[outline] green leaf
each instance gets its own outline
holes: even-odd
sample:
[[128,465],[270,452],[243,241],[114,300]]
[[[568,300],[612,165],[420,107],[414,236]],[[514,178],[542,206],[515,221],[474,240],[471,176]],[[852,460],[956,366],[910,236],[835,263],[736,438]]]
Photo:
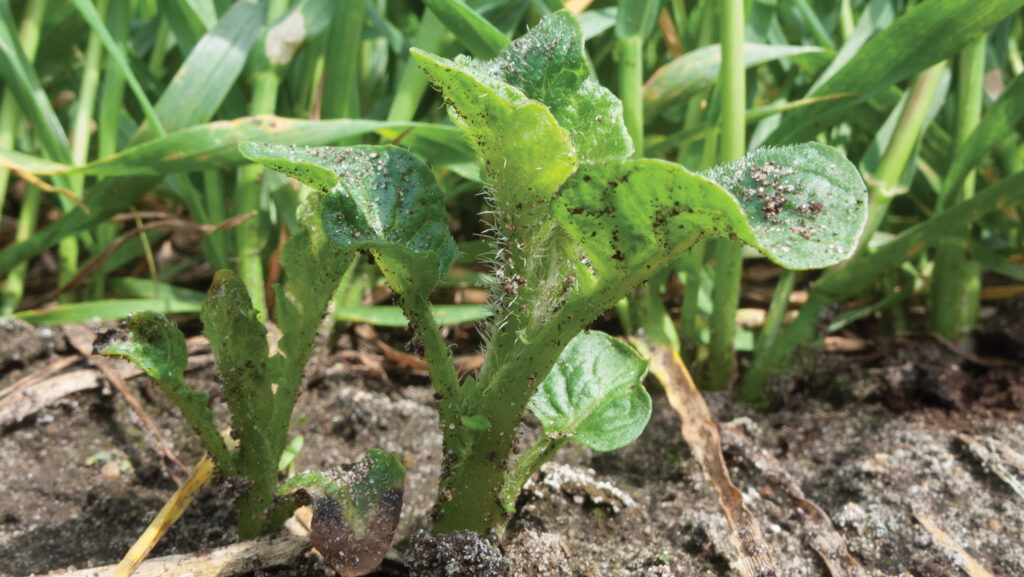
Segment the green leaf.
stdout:
[[671,163],[654,159],[616,161],[582,166],[566,183],[554,207],[558,220],[582,248],[607,298],[617,298],[705,236],[734,237],[755,247],[783,267],[799,269],[822,267],[837,263],[853,252],[866,218],[866,189],[854,166],[833,148],[813,143],[798,146],[754,151],[742,160],[710,172],[711,181]]
[[706,175],[726,190],[739,202],[754,238],[753,242],[747,240],[740,225],[737,235],[780,265],[793,269],[825,268],[852,256],[867,218],[867,197],[865,185],[855,166],[837,149],[816,142],[792,146],[761,148],[750,153],[740,161],[711,169]]
[[510,40],[498,29],[461,0],[424,0],[426,5],[455,37],[458,41],[477,57],[486,58],[495,56]]
[[412,54],[431,80],[444,94],[454,123],[462,129],[481,156],[484,175],[491,186],[495,203],[511,210],[528,208],[548,200],[575,167],[576,161],[568,133],[560,127],[548,108],[539,102],[529,100],[522,91],[488,76],[471,72],[474,63],[465,57],[453,61],[413,49]]
[[460,422],[469,429],[476,431],[486,431],[491,428],[491,424],[487,417],[481,414],[476,414],[469,416],[464,415],[460,417]]
[[278,493],[284,495],[297,491],[312,503],[313,515],[310,538],[312,544],[342,576],[364,575],[379,565],[390,546],[397,526],[402,505],[405,471],[397,455],[372,448],[358,464],[324,473],[308,472],[293,476],[278,489]]
[[890,25],[876,34],[840,69],[808,97],[844,94],[851,96],[844,100],[827,102],[801,110],[797,116],[789,115],[771,136],[769,142],[779,144],[801,140],[842,120],[844,111],[941,60],[949,58],[979,38],[1023,6],[1024,0],[991,0],[984,2],[965,2],[961,0],[929,0],[919,3]]
[[[266,422],[273,413],[273,394],[267,366],[269,351],[266,328],[259,318],[242,281],[230,270],[217,271],[202,308],[201,319],[221,376],[224,396],[230,410],[233,426],[240,439],[244,458],[256,460],[267,457],[266,437],[270,434],[266,429]],[[275,455],[271,468],[277,464]],[[241,471],[248,475],[251,471]]]
[[530,402],[529,409],[542,422],[547,437],[568,437],[599,451],[611,451],[633,442],[640,434],[650,418],[652,401],[641,383],[647,371],[647,363],[632,348],[618,340],[598,331],[589,331],[577,335],[564,350]]
[[213,415],[208,407],[209,397],[207,393],[193,389],[185,383],[183,375],[187,364],[188,354],[183,334],[160,313],[141,312],[131,315],[123,324],[121,329],[100,335],[94,344],[94,353],[130,360],[154,380],[161,389],[178,407],[189,424],[196,431],[207,450],[227,473],[232,473],[234,465],[233,459],[215,425]]
[[[706,90],[718,80],[721,61],[721,45],[717,44],[695,49],[669,62],[656,70],[645,84],[643,90],[645,115],[650,119],[671,106],[684,107],[689,98]],[[765,63],[784,58],[806,57],[815,55],[821,57],[827,53],[823,48],[808,46],[793,46],[746,43],[743,48],[744,67],[749,69]]]
[[342,248],[371,252],[391,286],[400,294],[427,295],[448,270],[457,255],[455,244],[447,229],[447,217],[443,203],[443,194],[429,169],[419,160],[403,149],[389,146],[360,146],[342,149],[322,148],[293,148],[276,145],[250,144],[242,145],[242,152],[251,159],[299,180],[323,192],[321,211],[324,229],[331,240]]
[[508,214],[521,214],[550,199],[558,187],[575,167],[577,160],[597,160],[630,156],[634,150],[622,117],[622,104],[606,89],[591,79],[579,23],[568,11],[559,11],[546,18],[490,61],[479,61],[460,56],[453,61],[414,50],[413,55],[435,85],[443,92],[454,122],[464,129],[483,158],[482,166],[496,204]]
[[939,203],[944,202],[951,192],[959,186],[965,177],[981,158],[1013,132],[1024,116],[1024,75],[1019,75],[1007,86],[993,106],[987,111],[980,123],[970,135],[965,143],[957,149],[943,183]]
[[[385,327],[404,327],[408,324],[408,320],[404,315],[400,306],[373,306],[371,307],[339,307],[334,309],[334,318],[339,321],[368,324]],[[431,308],[436,323],[441,326],[481,321],[491,316],[492,312],[489,307],[482,305],[436,305]]]

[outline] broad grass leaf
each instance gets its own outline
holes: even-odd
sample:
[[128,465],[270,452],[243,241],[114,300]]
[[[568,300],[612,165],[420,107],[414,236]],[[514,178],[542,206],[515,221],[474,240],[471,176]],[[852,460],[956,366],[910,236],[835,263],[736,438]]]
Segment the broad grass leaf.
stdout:
[[[670,107],[684,107],[689,98],[702,92],[717,82],[721,63],[721,45],[717,44],[698,48],[683,55],[658,68],[645,83],[643,90],[645,116],[650,120]],[[810,46],[793,46],[746,43],[743,48],[744,67],[749,68],[784,58],[822,58],[829,52],[822,48]]]
[[568,437],[598,451],[609,451],[628,445],[638,437],[649,420],[651,412],[651,399],[641,383],[649,365],[628,345],[599,331],[587,331],[576,336],[562,352],[555,364],[530,401],[529,409],[541,421],[546,437]]
[[808,97],[844,94],[851,95],[848,99],[824,103],[804,109],[796,116],[788,115],[767,141],[771,144],[781,144],[803,140],[841,120],[845,109],[870,98],[896,83],[908,78],[937,62],[952,56],[979,38],[1023,6],[1024,0],[990,0],[983,2],[965,2],[961,0],[928,0],[918,4],[873,37],[840,69]]
[[503,48],[510,40],[496,27],[461,0],[425,0],[424,4],[429,8],[462,45],[478,58],[491,58]]
[[[210,120],[214,115],[244,69],[250,51],[260,35],[264,22],[264,10],[259,3],[249,0],[239,0],[224,14],[213,28],[199,40],[156,103],[155,110],[167,133]],[[152,129],[145,123],[131,140],[134,144],[153,137]]]
[[54,308],[22,310],[14,314],[15,318],[36,326],[57,325],[68,323],[80,323],[98,320],[101,321],[122,319],[138,311],[151,311],[166,314],[197,314],[201,307],[201,301],[179,300],[168,298],[118,298],[93,301],[60,304]]

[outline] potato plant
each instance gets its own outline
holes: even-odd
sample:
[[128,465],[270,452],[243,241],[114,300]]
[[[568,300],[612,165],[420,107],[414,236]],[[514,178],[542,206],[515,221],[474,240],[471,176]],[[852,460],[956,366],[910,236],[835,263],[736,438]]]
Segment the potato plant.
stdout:
[[[482,329],[486,345],[485,363],[477,375],[460,380],[431,312],[428,295],[457,257],[454,242],[447,230],[443,194],[425,165],[406,151],[394,147],[308,148],[263,144],[242,145],[245,156],[306,183],[322,195],[320,219],[326,236],[342,250],[367,252],[374,257],[423,346],[437,400],[444,443],[443,467],[434,514],[435,533],[469,530],[484,534],[503,530],[523,482],[561,447],[573,438],[597,450],[612,450],[637,438],[650,414],[650,400],[640,383],[647,367],[634,351],[605,334],[584,330],[598,316],[703,237],[725,237],[753,246],[778,264],[795,269],[825,267],[843,260],[854,250],[866,218],[865,187],[855,167],[836,149],[816,143],[757,150],[740,160],[697,175],[670,161],[631,158],[634,148],[623,121],[621,101],[591,78],[579,23],[565,10],[551,15],[488,61],[461,56],[451,60],[414,49],[416,61],[444,96],[451,117],[476,150],[481,171],[487,181],[492,254],[491,320]],[[545,433],[536,445],[523,451],[517,434],[528,408],[541,420]]]
[[281,334],[276,353],[271,355],[267,330],[241,280],[232,271],[218,271],[202,307],[201,318],[221,375],[223,395],[231,415],[230,441],[220,434],[209,406],[209,394],[186,385],[184,376],[188,355],[183,334],[163,314],[147,312],[133,314],[120,330],[107,333],[94,345],[99,354],[128,359],[144,370],[179,408],[224,477],[239,479],[243,488],[237,498],[239,534],[245,539],[277,531],[299,504],[311,503],[314,507],[313,543],[343,575],[363,574],[378,564],[389,546],[401,509],[404,469],[395,455],[377,450],[369,451],[364,460],[347,472],[300,474],[279,487],[278,466],[287,445],[292,411],[314,340],[330,301],[350,261],[345,251],[325,235],[319,221],[319,197],[312,197],[300,218],[300,232],[285,242],[280,260],[288,279],[288,287],[275,286],[275,310]]

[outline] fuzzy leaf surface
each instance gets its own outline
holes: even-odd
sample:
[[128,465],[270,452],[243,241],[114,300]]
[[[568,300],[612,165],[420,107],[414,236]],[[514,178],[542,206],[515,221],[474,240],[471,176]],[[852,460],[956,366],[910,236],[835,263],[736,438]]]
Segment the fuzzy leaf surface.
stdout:
[[224,470],[231,472],[234,465],[228,450],[216,428],[213,415],[208,406],[210,397],[206,392],[193,389],[185,383],[183,374],[187,365],[188,355],[184,335],[164,315],[152,312],[139,312],[131,315],[119,330],[106,333],[99,338],[94,345],[94,352],[105,356],[121,358],[131,361],[144,371],[179,408],[191,427],[196,431],[207,450]]
[[568,11],[559,11],[547,17],[525,35],[509,44],[493,60],[481,61],[462,56],[452,60],[414,50],[413,55],[434,84],[443,92],[454,121],[466,131],[482,158],[484,171],[490,181],[497,204],[503,208],[546,201],[575,167],[577,160],[595,160],[630,156],[633,150],[622,116],[622,105],[612,93],[592,80],[584,49],[583,34],[578,22]]
[[266,443],[267,431],[263,423],[272,416],[274,401],[268,367],[269,348],[266,329],[253,306],[249,295],[242,281],[232,271],[222,270],[215,275],[200,315],[221,376],[224,396],[230,410],[233,426],[248,459],[264,459],[269,452]]
[[578,334],[562,352],[558,360],[531,400],[528,408],[542,423],[548,437],[568,437],[599,451],[609,451],[628,445],[638,437],[649,420],[651,412],[651,399],[641,383],[649,365],[631,347],[599,331],[591,331]]
[[312,544],[343,577],[354,577],[368,573],[378,566],[390,546],[401,512],[404,488],[405,471],[397,455],[372,448],[359,463],[325,472],[305,472],[292,477],[277,490],[284,495],[296,492],[310,500],[313,510],[310,540]]
[[409,152],[393,146],[360,146],[338,149],[328,147],[304,148],[248,143],[241,146],[243,154],[253,160],[299,180],[323,193],[320,206],[323,228],[328,238],[340,248],[371,252],[391,285],[400,294],[427,295],[448,270],[457,256],[455,243],[447,229],[443,193],[428,168]]
[[593,271],[606,283],[609,298],[616,298],[705,236],[733,237],[753,246],[780,265],[794,269],[824,267],[839,262],[853,252],[866,218],[866,189],[854,166],[833,148],[815,143],[755,151],[739,162],[721,167],[709,173],[711,180],[689,172],[677,164],[652,159],[612,161],[584,165],[567,181],[554,205],[557,217],[569,234],[581,245]]

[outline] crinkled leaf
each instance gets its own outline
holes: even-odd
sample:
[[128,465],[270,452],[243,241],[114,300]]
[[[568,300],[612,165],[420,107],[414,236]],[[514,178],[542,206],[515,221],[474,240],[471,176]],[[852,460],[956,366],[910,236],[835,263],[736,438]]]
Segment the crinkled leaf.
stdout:
[[590,70],[583,47],[583,35],[578,21],[567,11],[559,11],[547,17],[525,35],[506,46],[493,60],[481,61],[459,56],[454,61],[414,50],[413,54],[432,82],[443,92],[454,121],[466,130],[482,158],[483,169],[491,185],[496,202],[501,207],[522,211],[519,205],[546,201],[574,168],[577,158],[584,160],[627,157],[634,151],[622,118],[622,105],[610,92],[590,78]]
[[510,44],[493,60],[484,65],[490,75],[519,89],[529,98],[547,105],[559,125],[569,133],[571,142],[579,160],[594,160],[629,157],[633,152],[633,145],[624,123],[621,103],[613,94],[590,77],[591,72],[584,48],[583,32],[577,19],[568,11],[562,10],[548,16],[526,34]]
[[647,278],[663,265],[706,235],[737,238],[755,247],[780,265],[795,269],[823,267],[839,262],[853,252],[866,218],[866,189],[854,166],[837,151],[818,143],[755,151],[740,161],[711,171],[711,181],[668,162],[653,159],[613,161],[584,165],[566,182],[555,204],[556,215],[568,233],[581,244],[592,268],[605,283],[610,296]]
[[259,318],[244,284],[232,271],[223,270],[216,273],[201,312],[201,319],[221,376],[223,392],[231,413],[233,425],[249,455],[264,448],[252,446],[265,438],[264,422],[273,414],[273,394],[267,365],[269,353],[266,328]]
[[193,389],[185,383],[183,374],[187,365],[188,355],[184,335],[162,314],[151,312],[139,312],[133,314],[125,321],[120,329],[102,334],[94,343],[94,353],[126,359],[140,367],[179,408],[186,419],[200,437],[205,447],[225,470],[231,472],[233,464],[226,447],[215,426],[212,413],[208,407],[209,396],[206,392]]
[[464,130],[481,157],[482,168],[491,186],[496,203],[509,209],[537,204],[548,200],[575,167],[576,159],[569,141],[569,134],[560,127],[548,108],[538,102],[529,100],[520,90],[484,74],[467,58],[461,57],[453,61],[413,49],[412,54],[434,84],[443,92],[454,122]]
[[279,488],[279,494],[298,492],[308,498],[313,508],[313,515],[310,538],[312,544],[343,577],[354,577],[367,574],[379,565],[391,544],[402,507],[405,471],[397,455],[372,448],[359,463],[324,473],[308,472],[294,476]]
[[530,401],[529,408],[543,425],[546,435],[569,437],[598,451],[610,451],[629,444],[639,436],[649,419],[651,412],[651,399],[641,383],[647,371],[647,363],[630,347],[618,340],[598,331],[580,333],[567,346],[552,369]]
[[335,244],[344,248],[371,252],[394,290],[402,294],[428,294],[449,269],[457,254],[455,244],[447,229],[443,195],[432,174],[422,162],[405,150],[390,146],[360,146],[338,149],[329,147],[313,148],[247,143],[240,148],[248,158],[295,178],[323,193],[320,209],[324,231]]

